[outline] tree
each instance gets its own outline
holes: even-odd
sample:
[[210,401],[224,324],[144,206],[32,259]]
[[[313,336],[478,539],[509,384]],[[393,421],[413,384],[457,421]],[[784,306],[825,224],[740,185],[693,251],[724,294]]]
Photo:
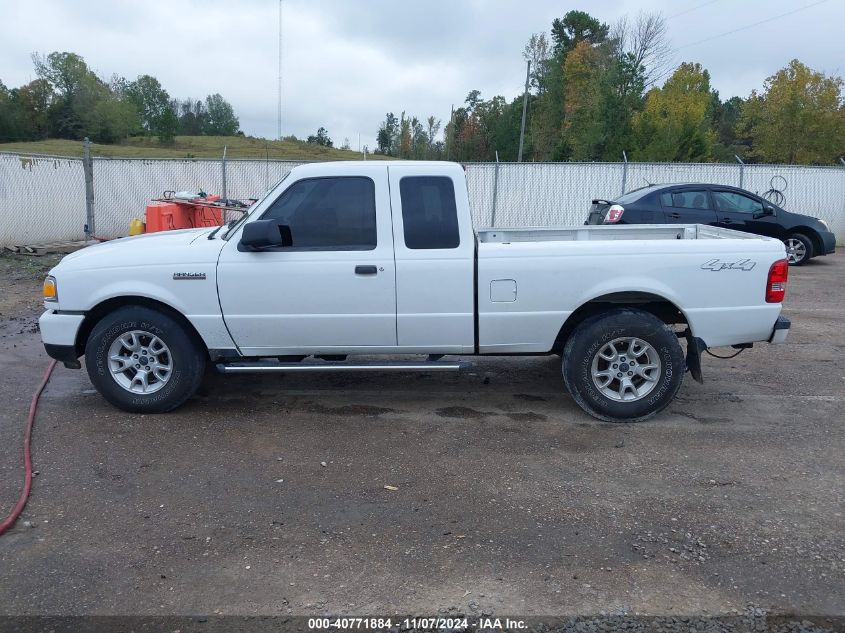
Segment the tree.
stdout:
[[531,62],[529,78],[529,87],[537,92],[535,94],[542,94],[545,89],[546,76],[549,70],[549,64],[551,60],[551,53],[545,33],[533,33],[529,39],[523,51],[523,57],[526,62]]
[[239,130],[239,121],[234,112],[233,108],[218,92],[207,97],[205,101],[206,120],[203,129],[203,133],[211,136],[232,136],[237,134]]
[[709,73],[698,64],[682,63],[661,88],[654,88],[646,94],[645,109],[634,116],[634,132],[638,143],[633,156],[638,160],[667,161],[700,161],[709,159],[713,137],[708,116],[711,99]]
[[[170,126],[171,119],[168,113],[172,111],[169,95],[157,79],[149,75],[142,75],[126,86],[126,93],[128,98],[134,105],[139,115],[142,130],[151,135],[162,136],[162,126]],[[163,136],[168,137],[168,130],[164,130]]]
[[317,131],[316,135],[309,135],[306,142],[310,144],[314,144],[325,147],[333,147],[333,141],[329,136],[327,130],[321,126]]
[[752,93],[743,106],[737,129],[740,134],[746,136],[752,143],[751,157],[768,162],[805,163],[828,163],[834,161],[845,147],[845,113],[842,94],[843,82],[840,77],[828,77],[823,73],[814,71],[796,59],[765,81],[763,94]]
[[568,88],[564,111],[562,139],[570,159],[577,160],[591,160],[597,157],[604,139],[605,127],[601,114],[603,83],[607,74],[608,59],[597,48],[593,48],[587,41],[582,40],[565,56],[564,71]]
[[609,26],[583,11],[571,10],[561,19],[554,19],[551,31],[555,55],[564,55],[570,51],[581,41],[585,41],[593,45],[601,44],[607,37],[609,32]]
[[642,69],[642,76],[645,87],[649,87],[666,76],[671,71],[672,55],[673,51],[668,40],[668,28],[665,20],[661,14],[640,11],[634,21],[623,15],[612,28],[611,37],[619,57],[628,56],[629,62],[633,67]]
[[385,121],[380,125],[377,136],[377,144],[376,153],[391,156],[395,156],[397,147],[398,135],[398,120],[392,112],[388,112],[385,117]]
[[63,97],[70,99],[75,95],[84,79],[92,74],[83,58],[75,53],[63,52],[53,52],[46,56],[34,52],[32,58],[37,76],[46,81]]

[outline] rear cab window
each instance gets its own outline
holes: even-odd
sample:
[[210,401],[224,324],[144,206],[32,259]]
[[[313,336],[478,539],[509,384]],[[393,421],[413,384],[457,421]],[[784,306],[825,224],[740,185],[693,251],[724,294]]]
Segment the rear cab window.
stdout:
[[409,249],[455,249],[460,245],[460,238],[454,185],[451,178],[444,176],[407,176],[400,179],[400,194],[405,247]]

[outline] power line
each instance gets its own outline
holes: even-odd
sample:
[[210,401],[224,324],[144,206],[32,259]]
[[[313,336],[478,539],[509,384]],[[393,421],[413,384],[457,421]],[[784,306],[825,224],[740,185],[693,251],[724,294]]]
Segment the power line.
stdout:
[[668,20],[681,16],[719,1],[720,0],[709,0],[707,1],[680,12],[671,15],[666,18]]
[[770,22],[774,20],[794,14],[821,4],[829,0],[818,0],[818,1],[778,15],[735,29],[684,45],[676,48],[678,50],[693,46],[732,34]]

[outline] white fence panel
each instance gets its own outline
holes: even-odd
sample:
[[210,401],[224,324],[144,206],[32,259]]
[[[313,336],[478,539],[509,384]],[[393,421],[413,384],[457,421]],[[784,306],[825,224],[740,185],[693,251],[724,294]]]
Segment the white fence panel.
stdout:
[[[845,169],[837,167],[811,167],[766,165],[641,163],[474,163],[466,166],[471,212],[476,226],[554,226],[583,224],[592,198],[612,199],[649,183],[706,182],[740,186],[762,195],[773,187],[783,193],[769,198],[787,210],[822,217],[836,234],[841,244],[845,238]],[[0,154],[0,245],[82,239],[85,220],[85,196],[82,163],[80,159]],[[191,159],[168,160],[95,158],[93,162],[95,234],[102,237],[117,237],[126,234],[131,217],[143,217],[145,205],[168,190],[187,190],[223,194],[222,161]],[[300,163],[299,161],[227,160],[226,165],[227,196],[238,199],[258,197]]]
[[21,156],[10,154],[0,154],[0,245],[83,239],[86,214],[85,207],[85,192],[82,160],[72,158]]

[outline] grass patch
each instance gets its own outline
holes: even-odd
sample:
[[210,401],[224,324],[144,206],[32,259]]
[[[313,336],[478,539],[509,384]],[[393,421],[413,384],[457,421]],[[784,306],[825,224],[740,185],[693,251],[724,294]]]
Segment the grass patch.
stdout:
[[[177,136],[172,145],[161,145],[156,139],[139,137],[128,139],[120,144],[111,145],[91,143],[92,156],[130,158],[222,158],[224,145],[227,147],[227,157],[235,158],[317,161],[322,160],[362,160],[363,156],[356,151],[327,148],[298,141],[275,141],[250,137]],[[0,151],[67,156],[82,156],[83,142],[63,139],[49,139],[43,141],[0,143]],[[382,160],[388,157],[369,154],[367,160]]]

